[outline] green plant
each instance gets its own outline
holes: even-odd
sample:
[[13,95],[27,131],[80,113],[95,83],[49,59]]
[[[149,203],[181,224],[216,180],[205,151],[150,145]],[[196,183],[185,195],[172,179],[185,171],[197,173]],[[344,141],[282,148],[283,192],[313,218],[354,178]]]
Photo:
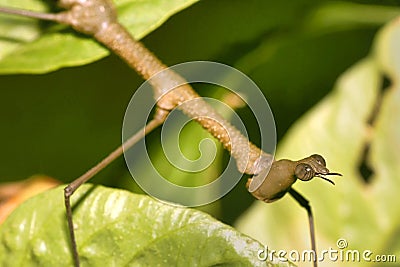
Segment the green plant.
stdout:
[[[390,196],[395,194],[397,187],[390,182],[396,182],[394,178],[388,182],[381,182],[378,177],[387,177],[381,174],[391,171],[396,175],[394,163],[397,159],[397,151],[393,151],[397,140],[396,128],[388,125],[397,125],[395,116],[384,115],[385,113],[396,114],[393,110],[386,111],[391,108],[390,101],[396,101],[395,95],[396,89],[389,90],[384,93],[389,102],[382,102],[380,107],[386,107],[379,110],[373,128],[378,133],[373,135],[378,141],[366,139],[365,133],[369,127],[365,122],[372,112],[375,100],[379,94],[379,90],[382,70],[389,70],[393,88],[395,88],[396,74],[391,71],[398,61],[395,60],[391,63],[382,64],[382,58],[389,58],[396,59],[396,46],[380,48],[382,54],[378,57],[374,56],[362,63],[344,79],[343,83],[357,78],[371,86],[370,93],[365,95],[368,99],[359,100],[362,93],[355,94],[355,100],[349,97],[355,89],[344,92],[342,98],[338,92],[336,98],[331,97],[322,104],[320,110],[316,110],[318,117],[312,121],[311,126],[306,122],[299,122],[296,130],[290,133],[282,145],[288,148],[279,148],[286,151],[285,155],[279,150],[279,155],[296,158],[302,157],[304,153],[320,153],[326,155],[329,166],[342,172],[346,177],[333,189],[317,182],[318,190],[313,185],[301,186],[301,191],[306,192],[306,196],[312,196],[312,187],[314,192],[322,192],[325,188],[330,191],[318,195],[319,200],[312,199],[312,203],[316,206],[317,220],[317,228],[326,228],[318,235],[323,240],[327,239],[328,243],[320,243],[319,247],[330,245],[344,234],[349,240],[349,244],[360,249],[365,245],[373,244],[371,240],[367,241],[361,237],[373,239],[372,235],[368,236],[361,230],[370,228],[371,226],[363,223],[365,218],[370,213],[368,221],[382,221],[379,229],[384,229],[386,239],[382,239],[379,244],[375,244],[377,249],[373,248],[375,252],[392,252],[385,249],[385,244],[395,244],[395,238],[390,233],[395,232],[395,218],[385,214],[395,214],[395,212],[389,212],[390,206]],[[364,52],[369,45],[361,43],[373,35],[376,26],[397,14],[396,8],[367,6],[343,2],[339,3],[328,3],[320,5],[298,1],[292,4],[264,3],[268,8],[267,12],[275,12],[280,15],[279,20],[267,19],[265,23],[260,21],[265,18],[265,14],[259,17],[254,16],[253,20],[247,20],[257,25],[251,31],[246,32],[250,27],[246,24],[241,25],[244,29],[238,34],[234,31],[226,30],[225,38],[219,38],[215,35],[210,34],[188,47],[203,46],[204,50],[199,50],[199,54],[215,53],[223,48],[230,47],[231,35],[237,34],[235,43],[254,48],[242,53],[240,57],[231,56],[229,51],[218,55],[217,60],[231,60],[236,66],[255,77],[267,76],[259,80],[262,85],[274,84],[275,93],[270,93],[269,86],[260,86],[266,89],[266,96],[272,95],[272,100],[277,101],[271,106],[278,114],[280,110],[286,110],[277,116],[278,126],[280,122],[287,125],[292,122],[300,110],[304,110],[325,93],[314,89],[324,87],[329,88],[330,83],[323,80],[326,79],[332,82],[339,69],[353,62],[355,57],[361,56],[360,47],[364,47]],[[269,246],[273,248],[279,247],[287,249],[291,247],[278,243],[288,239],[292,244],[294,238],[282,238],[282,234],[288,229],[293,229],[297,233],[303,233],[293,226],[283,227],[283,222],[300,225],[300,229],[305,228],[306,222],[295,218],[287,219],[291,214],[297,218],[303,218],[304,214],[298,214],[301,210],[296,211],[289,207],[285,207],[287,200],[280,204],[264,205],[252,216],[242,219],[239,228],[244,229],[252,228],[252,233],[257,239],[261,239],[267,244],[271,244],[272,240],[271,233],[278,233],[276,244]],[[375,171],[376,177],[369,186],[381,187],[378,194],[367,197],[360,197],[363,193],[363,183],[361,179],[357,182],[358,168],[363,158],[363,147],[368,143],[377,145],[371,145],[371,151],[388,147],[386,151],[381,151],[381,155],[370,161],[370,165]],[[76,176],[76,172],[69,170],[71,165],[65,166],[71,157],[63,155],[66,159],[59,158],[50,171],[61,177],[70,176]],[[81,161],[80,157],[87,162],[87,158],[93,158],[93,154],[97,152],[98,158],[112,147],[100,149],[104,152],[99,152],[99,144],[107,143],[97,139],[88,143],[84,149],[92,154],[88,157],[84,153],[78,155],[76,161]],[[56,49],[55,53],[75,57],[79,64],[84,63],[78,60],[82,57],[73,46],[66,45],[65,47],[72,47],[72,51],[60,50],[56,43],[49,46]],[[10,56],[9,63],[2,69],[15,71],[17,67],[9,67],[19,62],[26,66],[26,55],[23,48],[21,52],[23,56],[19,61],[17,56]],[[55,67],[44,67],[48,64],[59,64],[59,60],[50,59],[44,60],[50,49],[46,49],[44,54],[40,54],[38,58],[43,60],[36,65],[47,71]],[[82,124],[85,129],[85,121],[72,119],[69,117],[79,117],[79,108],[75,116],[66,113],[59,122],[71,121],[74,128]],[[346,205],[351,205],[351,217],[346,217],[338,204],[339,200],[345,199],[345,195],[350,197]],[[186,47],[187,43],[175,38],[172,50],[184,57],[186,51],[181,47]],[[172,55],[163,55],[163,51],[171,51],[170,47],[163,45],[157,53],[161,58],[165,58],[167,62],[171,60]],[[387,45],[393,41],[389,37],[396,34],[394,29],[382,42]],[[192,23],[195,31],[197,24],[206,24],[208,18],[204,18]],[[74,143],[72,138],[67,141],[67,145],[60,145],[55,151],[65,151],[62,148]],[[388,134],[387,128],[394,138],[379,137],[379,131]],[[331,64],[321,71],[321,59],[325,60]],[[229,210],[229,206],[235,206],[234,202],[224,206],[223,201],[221,211]],[[341,46],[341,42],[345,43],[343,39],[354,44],[355,49],[346,45]],[[232,9],[239,8],[240,3],[233,6],[226,5],[220,8]],[[72,166],[82,166],[74,168],[84,168],[91,164],[81,163],[74,165],[72,160]],[[277,215],[266,216],[266,210],[275,210]],[[115,177],[115,168],[103,176]],[[157,37],[148,37],[149,44],[157,42]],[[332,55],[328,55],[323,48],[327,49],[327,47],[331,47]],[[101,135],[103,126],[93,132]],[[358,232],[357,238],[353,240],[348,237]],[[325,14],[342,14],[343,17],[329,16]],[[333,224],[332,218],[345,221]],[[15,169],[13,171],[3,176],[15,176]],[[207,4],[199,3],[198,9],[204,8]],[[208,46],[203,44],[209,43],[210,38],[215,44]],[[256,10],[261,10],[258,5],[250,15],[254,15]],[[88,75],[81,77],[81,82],[88,79]],[[381,117],[390,118],[395,121],[385,121]],[[76,131],[71,129],[66,132],[73,135]],[[291,117],[287,121],[279,119],[287,116]],[[232,220],[236,215],[228,215],[228,220]],[[374,16],[368,16],[368,14],[379,14],[378,19]],[[122,82],[119,87],[125,87],[127,82]],[[40,42],[36,48],[45,48]],[[301,88],[301,90],[288,91],[292,88]],[[40,92],[34,92],[36,96],[40,99]],[[190,58],[197,56],[189,51]],[[104,109],[104,99],[99,107]],[[376,200],[384,194],[383,201]],[[299,19],[295,14],[301,14],[304,16]],[[330,116],[327,109],[334,109]],[[246,51],[245,48],[234,50],[233,51]],[[314,67],[304,68],[306,63]],[[56,130],[64,129],[56,124]],[[107,117],[111,108],[107,108],[108,113],[103,113]],[[282,90],[283,84],[287,85],[287,89]],[[382,203],[373,209],[367,208]],[[279,85],[280,80],[288,80]],[[55,129],[48,127],[42,131]],[[35,168],[23,166],[27,170]],[[361,224],[365,226],[357,231]],[[347,229],[343,233],[341,226]],[[213,212],[218,215],[218,208]],[[304,241],[299,248],[304,248]],[[49,152],[55,148],[48,147]],[[340,197],[336,196],[337,192],[341,193]],[[330,70],[336,74],[328,74]],[[123,110],[123,106],[115,109]],[[276,218],[277,222],[275,222],[270,218]],[[285,56],[279,55],[286,51]],[[329,107],[336,104],[337,108]],[[381,211],[385,216],[378,215]],[[286,32],[282,29],[292,29]],[[339,55],[345,59],[339,60]],[[113,81],[110,86],[116,86]],[[317,79],[310,78],[311,74]],[[221,31],[214,31],[221,35]],[[52,122],[58,120],[47,119]],[[357,85],[353,88],[362,88]],[[349,230],[350,225],[355,226]],[[264,33],[269,29],[269,34]],[[131,91],[127,90],[126,96]],[[281,226],[284,231],[279,231]],[[218,5],[224,4],[215,4],[218,10]],[[48,110],[42,110],[44,114]],[[344,116],[338,116],[341,112]],[[92,126],[94,130],[98,126]],[[344,150],[338,150],[339,146]],[[77,153],[71,153],[75,157]],[[29,153],[25,156],[29,159]],[[350,121],[349,125],[344,123]],[[13,157],[4,161],[5,163]],[[99,116],[92,116],[93,119]],[[65,41],[61,42],[65,46]],[[88,51],[93,52],[93,48]],[[96,89],[93,93],[98,93]],[[79,138],[75,133],[75,138]],[[373,203],[368,203],[367,199]],[[324,216],[319,215],[324,212]],[[256,222],[257,227],[253,227]],[[393,226],[388,228],[388,224]],[[271,232],[271,228],[276,229]],[[359,241],[360,246],[356,245]],[[96,74],[92,75],[97,78]],[[275,18],[279,16],[271,16]],[[84,103],[80,103],[79,107]],[[296,205],[293,209],[297,209]],[[392,251],[396,252],[396,248]]]

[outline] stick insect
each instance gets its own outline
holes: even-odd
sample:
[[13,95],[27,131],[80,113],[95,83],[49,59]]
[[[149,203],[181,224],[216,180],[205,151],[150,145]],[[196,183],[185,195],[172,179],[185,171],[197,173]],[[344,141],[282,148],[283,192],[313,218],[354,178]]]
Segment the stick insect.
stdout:
[[[47,14],[24,10],[17,10],[4,7],[0,7],[1,12],[57,22],[68,25],[77,31],[91,36],[117,55],[147,81],[152,77],[158,77],[150,80],[157,103],[154,117],[150,122],[95,166],[64,188],[65,205],[74,262],[76,267],[80,265],[73,224],[73,219],[70,198],[77,189],[140,140],[147,134],[162,124],[171,110],[178,108],[189,117],[198,122],[202,127],[213,135],[231,154],[236,161],[237,167],[240,172],[251,175],[246,185],[249,192],[256,198],[265,202],[272,202],[281,198],[288,192],[307,211],[308,216],[311,244],[312,249],[316,254],[316,247],[313,214],[308,200],[291,187],[298,180],[307,181],[318,177],[334,184],[326,175],[342,175],[329,171],[326,167],[326,163],[323,157],[315,154],[297,161],[293,161],[285,159],[274,161],[273,156],[263,151],[249,141],[246,137],[205,102],[180,75],[171,70],[139,42],[135,40],[117,20],[117,13],[111,0],[60,0],[59,5],[66,10],[59,13]],[[171,84],[180,84],[175,89],[169,90]],[[153,76],[161,71],[165,73],[161,76]],[[185,105],[186,101],[191,101],[191,105]],[[317,266],[316,258],[312,265]]]

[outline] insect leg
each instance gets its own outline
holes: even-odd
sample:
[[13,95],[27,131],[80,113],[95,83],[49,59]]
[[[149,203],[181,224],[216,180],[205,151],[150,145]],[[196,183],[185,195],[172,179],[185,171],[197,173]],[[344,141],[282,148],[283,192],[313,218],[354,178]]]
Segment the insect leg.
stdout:
[[304,207],[307,211],[309,222],[310,233],[311,241],[311,247],[314,252],[315,258],[314,256],[313,267],[317,267],[317,258],[316,245],[315,236],[314,221],[311,207],[308,200],[305,198],[298,192],[292,188],[287,192],[300,204],[300,206]]
[[112,152],[100,162],[81,176],[69,184],[64,188],[64,196],[66,212],[69,233],[70,237],[73,256],[75,266],[78,267],[80,266],[79,258],[75,236],[73,224],[73,220],[71,203],[70,198],[73,194],[82,184],[86,182],[117,158],[122,155],[124,150],[128,149],[143,138],[145,135],[153,130],[163,123],[165,119],[156,118],[152,120],[144,127],[131,137],[115,150]]

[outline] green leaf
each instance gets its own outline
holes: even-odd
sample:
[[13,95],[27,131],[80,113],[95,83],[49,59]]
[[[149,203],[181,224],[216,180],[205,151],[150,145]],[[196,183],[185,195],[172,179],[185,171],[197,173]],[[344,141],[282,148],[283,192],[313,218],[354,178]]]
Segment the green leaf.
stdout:
[[[340,261],[340,266],[365,266],[366,260],[361,257],[364,250],[372,251],[371,260],[378,254],[399,255],[400,251],[400,211],[395,204],[398,200],[398,192],[400,188],[400,116],[400,100],[399,69],[400,26],[397,19],[385,27],[377,37],[374,53],[354,66],[340,77],[333,92],[293,126],[279,147],[277,157],[301,158],[308,154],[318,153],[324,156],[330,170],[342,173],[344,177],[336,179],[336,186],[332,187],[320,178],[308,183],[298,182],[294,187],[310,200],[315,212],[318,251],[333,249],[343,253],[349,250],[358,250],[361,261]],[[292,199],[287,197],[270,205],[258,201],[238,222],[238,229],[277,249],[297,250],[308,249],[308,224],[305,211],[298,206]],[[374,171],[367,184],[361,175],[360,166],[363,161]],[[392,83],[387,90],[381,91],[384,72]],[[342,238],[346,239],[348,245],[345,250],[340,250],[335,242]],[[337,266],[339,262],[325,258],[322,266]],[[263,227],[253,227],[255,221]],[[283,238],[281,233],[287,233],[288,238]],[[372,125],[368,122],[374,117]]]
[[399,15],[400,9],[395,6],[390,6],[354,3],[349,1],[329,1],[322,4],[311,13],[310,17],[306,19],[303,26],[305,31],[316,32],[320,31],[326,33],[341,30],[377,25],[382,25],[395,18]]
[[[106,188],[100,186],[84,185],[73,197],[74,207],[73,212],[78,247],[82,266],[229,266],[265,266],[266,262],[258,260],[257,251],[264,248],[261,244],[236,231],[232,228],[217,221],[207,214],[191,209],[163,204],[147,196],[133,194],[126,191]],[[32,198],[18,207],[9,217],[0,228],[0,266],[72,266],[72,261],[63,203],[63,188],[59,187]]]
[[[109,54],[108,50],[103,47],[89,37],[77,33],[72,30],[65,31],[61,33],[55,29],[46,27],[38,21],[30,19],[7,15],[0,14],[0,73],[43,73],[53,71],[62,67],[71,66],[77,66],[89,63],[105,57]],[[125,26],[132,35],[139,39],[141,38],[164,23],[170,16],[196,2],[198,0],[146,1],[120,0],[115,1],[118,12],[120,22]],[[49,12],[44,5],[42,1],[31,1],[21,0],[10,3],[6,0],[0,0],[0,5],[44,12]]]

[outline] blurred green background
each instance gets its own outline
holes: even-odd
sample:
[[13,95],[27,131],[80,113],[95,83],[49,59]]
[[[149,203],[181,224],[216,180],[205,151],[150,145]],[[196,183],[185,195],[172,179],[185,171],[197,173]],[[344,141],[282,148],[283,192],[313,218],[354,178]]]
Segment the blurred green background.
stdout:
[[[224,63],[237,68],[249,76],[263,91],[271,106],[276,122],[278,142],[293,123],[332,90],[335,80],[350,66],[368,54],[375,34],[380,27],[400,13],[397,1],[314,1],[306,0],[284,1],[269,1],[203,0],[175,15],[149,35],[142,39],[143,43],[168,65],[195,60],[208,60]],[[34,174],[46,174],[67,183],[83,173],[121,143],[121,128],[125,109],[131,97],[143,81],[139,76],[116,56],[112,55],[97,62],[81,67],[66,68],[44,75],[0,75],[0,142],[1,146],[0,163],[0,182],[24,180]],[[244,187],[244,178],[237,187],[209,210],[216,217],[224,222],[231,224],[254,200]],[[98,175],[91,182],[116,187],[135,189],[122,157]],[[198,92],[203,95],[211,94],[206,87]],[[238,110],[245,120],[248,115],[245,110]],[[256,126],[249,123],[248,130]],[[156,133],[150,138],[158,138]]]

